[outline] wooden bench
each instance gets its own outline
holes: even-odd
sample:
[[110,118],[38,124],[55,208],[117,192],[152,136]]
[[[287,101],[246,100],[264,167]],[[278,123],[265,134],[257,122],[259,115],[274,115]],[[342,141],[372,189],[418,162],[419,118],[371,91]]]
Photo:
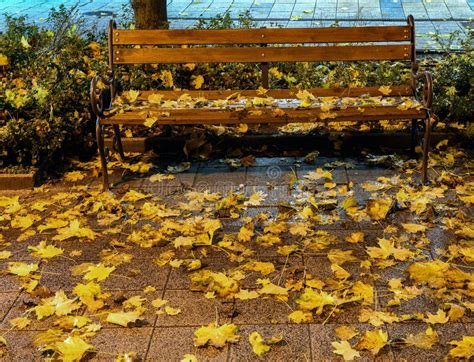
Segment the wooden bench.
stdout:
[[[110,89],[112,102],[104,106],[104,98],[98,86],[99,78],[95,77],[91,84],[91,106],[97,118],[96,125],[97,141],[101,161],[104,189],[109,188],[106,152],[104,145],[104,126],[112,124],[114,131],[114,148],[123,157],[119,125],[143,125],[151,117],[155,117],[156,124],[170,125],[263,123],[322,122],[395,120],[411,120],[413,148],[416,141],[416,132],[419,120],[424,120],[424,134],[422,176],[423,183],[427,182],[427,171],[431,124],[430,113],[432,102],[432,79],[428,72],[419,73],[416,58],[414,18],[410,15],[405,26],[313,28],[201,30],[118,30],[112,21],[109,28],[109,66],[107,79],[102,80]],[[139,107],[117,109],[116,99],[120,96],[114,70],[115,65],[145,64],[224,63],[229,62],[262,64],[262,88],[269,89],[268,62],[312,62],[316,61],[405,61],[411,69],[411,78],[409,84],[390,87],[388,98],[386,89],[377,87],[339,88],[326,89],[315,88],[302,91],[286,89],[272,89],[262,96],[262,90],[170,91],[142,91],[137,99]],[[196,109],[179,105],[184,102],[146,104],[147,97],[155,93],[164,101],[177,99],[185,94],[189,98],[205,97],[211,103]],[[326,100],[317,97],[343,97],[344,107],[320,107]],[[363,96],[381,97],[379,102],[359,101],[356,97]],[[421,98],[417,93],[417,82],[420,78],[424,81]],[[228,97],[235,97],[236,91],[243,102],[228,101]],[[216,106],[216,100],[222,100],[223,107]],[[309,97],[308,104],[301,103]],[[248,104],[256,106],[249,110]]]

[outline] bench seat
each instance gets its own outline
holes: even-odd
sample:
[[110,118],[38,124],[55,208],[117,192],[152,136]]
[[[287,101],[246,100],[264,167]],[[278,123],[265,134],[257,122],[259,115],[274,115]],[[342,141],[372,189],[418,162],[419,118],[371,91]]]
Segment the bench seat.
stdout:
[[[134,102],[129,102],[130,96],[128,92],[115,99],[113,107],[105,112],[101,124],[148,125],[174,125],[199,124],[278,123],[283,124],[297,122],[364,121],[411,119],[426,117],[426,108],[412,96],[396,95],[407,93],[405,87],[394,87],[389,89],[392,96],[384,96],[375,86],[367,88],[350,88],[342,89],[336,94],[334,89],[325,92],[321,89],[302,91],[285,89],[242,91],[144,91],[133,96]],[[325,97],[320,95],[326,93]]]

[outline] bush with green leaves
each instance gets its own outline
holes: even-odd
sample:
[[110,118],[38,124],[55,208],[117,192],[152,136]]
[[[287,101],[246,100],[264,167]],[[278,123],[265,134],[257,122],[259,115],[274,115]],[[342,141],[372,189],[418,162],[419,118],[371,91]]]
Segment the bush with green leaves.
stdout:
[[75,150],[92,145],[89,105],[87,93],[91,77],[98,72],[102,73],[105,66],[104,53],[98,43],[94,41],[93,33],[84,31],[82,22],[78,20],[69,9],[62,7],[57,10],[53,10],[48,18],[47,26],[40,27],[33,23],[29,23],[25,17],[6,17],[6,31],[0,35],[0,61],[4,68],[0,88],[0,167],[14,164],[25,165],[37,165],[48,161],[52,163],[63,156],[63,150]]

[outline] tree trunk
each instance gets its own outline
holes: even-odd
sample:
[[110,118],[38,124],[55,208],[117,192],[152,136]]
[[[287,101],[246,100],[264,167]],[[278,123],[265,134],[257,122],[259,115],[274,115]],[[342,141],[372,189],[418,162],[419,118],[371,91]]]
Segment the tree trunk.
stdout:
[[168,27],[167,14],[167,0],[131,0],[132,7],[134,11],[135,17],[135,24],[136,28],[141,29],[149,29],[166,28]]

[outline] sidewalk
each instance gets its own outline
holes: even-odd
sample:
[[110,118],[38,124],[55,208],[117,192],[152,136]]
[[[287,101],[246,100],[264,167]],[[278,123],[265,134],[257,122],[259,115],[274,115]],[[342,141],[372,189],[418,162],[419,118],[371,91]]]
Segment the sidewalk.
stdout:
[[[232,19],[238,20],[238,15],[249,9],[251,17],[257,21],[257,26],[277,27],[315,27],[328,26],[338,21],[340,25],[384,25],[404,23],[406,18],[410,13],[414,16],[417,24],[418,47],[433,47],[429,40],[429,33],[449,33],[455,31],[465,32],[472,24],[474,17],[474,0],[300,0],[244,0],[240,1],[230,0],[171,0],[168,4],[168,14],[172,28],[192,28],[198,19],[208,19],[228,12]],[[0,0],[0,14],[28,15],[32,19],[40,21],[51,8],[63,4],[71,7],[78,0]],[[92,22],[98,22],[104,27],[110,17],[119,14],[123,6],[129,0],[79,0],[81,13]],[[0,31],[4,28],[3,19],[0,23]]]

